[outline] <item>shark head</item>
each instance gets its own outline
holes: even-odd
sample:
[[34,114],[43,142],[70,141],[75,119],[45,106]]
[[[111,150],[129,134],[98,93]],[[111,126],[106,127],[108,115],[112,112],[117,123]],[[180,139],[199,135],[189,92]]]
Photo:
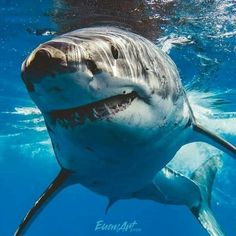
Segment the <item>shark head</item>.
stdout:
[[[55,119],[66,120],[68,125],[82,124],[87,120],[96,121],[106,119],[125,123],[132,120],[131,124],[143,126],[152,126],[158,124],[162,125],[167,121],[173,110],[173,105],[178,99],[178,94],[181,90],[179,84],[175,85],[178,78],[177,71],[165,54],[158,51],[159,61],[157,65],[153,62],[154,58],[156,47],[147,40],[143,43],[137,43],[135,38],[131,40],[127,35],[121,37],[122,34],[106,33],[101,28],[100,31],[92,30],[79,30],[56,38],[37,47],[23,63],[22,68],[22,78],[32,98],[41,111],[46,114],[50,114]],[[143,47],[147,42],[155,49],[151,50]],[[144,51],[150,50],[150,54]]]

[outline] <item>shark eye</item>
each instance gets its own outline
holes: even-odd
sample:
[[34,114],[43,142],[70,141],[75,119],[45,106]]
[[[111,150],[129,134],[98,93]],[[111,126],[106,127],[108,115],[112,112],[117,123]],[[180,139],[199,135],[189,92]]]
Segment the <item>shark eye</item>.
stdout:
[[85,62],[88,69],[89,70],[93,73],[92,74],[100,73],[101,71],[97,66],[95,62],[92,60],[86,60]]
[[117,48],[115,48],[112,44],[111,47],[111,51],[114,59],[118,59],[118,55],[119,55]]

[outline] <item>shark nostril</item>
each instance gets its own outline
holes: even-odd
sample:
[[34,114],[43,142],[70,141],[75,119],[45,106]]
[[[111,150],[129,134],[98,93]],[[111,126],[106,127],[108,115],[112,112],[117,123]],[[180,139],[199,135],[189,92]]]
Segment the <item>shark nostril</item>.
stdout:
[[97,66],[95,62],[92,60],[86,60],[85,63],[88,69],[89,70],[93,73],[92,74],[100,73],[101,71]]

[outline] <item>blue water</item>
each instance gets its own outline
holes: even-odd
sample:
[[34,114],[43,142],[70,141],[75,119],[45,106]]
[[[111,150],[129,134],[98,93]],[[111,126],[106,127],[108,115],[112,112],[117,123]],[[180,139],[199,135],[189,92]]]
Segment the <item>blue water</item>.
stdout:
[[[38,35],[31,32],[35,29],[48,29],[53,32],[56,28],[48,13],[53,7],[52,1],[40,0],[34,1],[0,0],[0,73],[1,77],[0,98],[0,225],[0,236],[12,236],[22,218],[35,201],[54,178],[59,170],[42,117],[31,100],[20,78],[20,69],[22,61],[37,45],[50,39],[51,35]],[[170,55],[178,66],[181,76],[197,118],[209,128],[236,144],[236,40],[236,1],[196,1],[175,1],[183,3],[175,8],[174,15],[168,16],[170,23],[161,25],[163,30],[157,43],[159,45],[169,39],[185,37],[192,43],[172,45],[169,50]],[[71,236],[127,235],[149,236],[156,235],[170,236],[174,235],[191,236],[207,235],[200,225],[186,207],[180,206],[161,205],[150,201],[127,200],[116,203],[105,216],[105,210],[108,200],[78,185],[66,189],[51,202],[47,206],[34,222],[26,234],[30,236],[47,235]],[[236,162],[226,155],[221,155],[224,163],[216,178],[212,195],[212,207],[216,217],[227,236],[236,236]],[[206,159],[219,151],[206,145],[199,145],[195,144],[181,150],[170,165],[187,176]],[[113,224],[137,221],[139,232],[99,232],[95,231],[96,222],[100,220]]]

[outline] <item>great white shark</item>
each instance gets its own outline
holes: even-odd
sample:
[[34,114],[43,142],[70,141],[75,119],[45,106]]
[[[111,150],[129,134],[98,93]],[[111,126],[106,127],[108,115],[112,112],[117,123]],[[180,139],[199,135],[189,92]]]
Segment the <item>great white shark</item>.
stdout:
[[[22,64],[22,78],[32,99],[41,111],[49,134],[56,157],[62,170],[26,215],[15,234],[22,235],[31,221],[49,200],[65,187],[78,183],[95,192],[110,198],[108,208],[117,200],[134,198],[155,200],[159,202],[165,201],[171,204],[184,204],[188,206],[204,227],[212,235],[223,235],[209,209],[210,189],[213,181],[217,164],[213,161],[205,165],[193,179],[185,177],[170,169],[165,166],[182,146],[195,142],[205,142],[227,153],[235,158],[236,148],[231,144],[209,130],[198,122],[195,116],[182,85],[178,71],[170,57],[149,40],[137,34],[115,27],[92,27],[77,30],[57,37],[37,47]],[[202,191],[196,179],[210,188],[206,191]],[[175,198],[176,188],[181,195]],[[162,196],[172,196],[170,200]]]

